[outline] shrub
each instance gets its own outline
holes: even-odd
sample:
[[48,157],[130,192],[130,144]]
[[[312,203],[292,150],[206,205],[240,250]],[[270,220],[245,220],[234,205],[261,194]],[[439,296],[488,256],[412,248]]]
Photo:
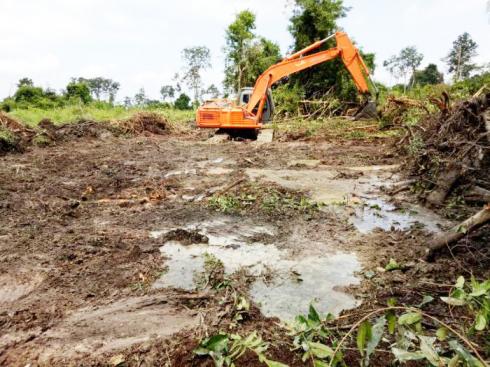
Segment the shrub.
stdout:
[[78,99],[83,102],[82,103],[86,104],[92,101],[90,90],[87,84],[85,83],[70,82],[67,86],[65,96],[69,99]]
[[187,110],[191,109],[190,101],[190,97],[188,96],[184,93],[183,93],[175,100],[174,105],[175,108],[181,110]]

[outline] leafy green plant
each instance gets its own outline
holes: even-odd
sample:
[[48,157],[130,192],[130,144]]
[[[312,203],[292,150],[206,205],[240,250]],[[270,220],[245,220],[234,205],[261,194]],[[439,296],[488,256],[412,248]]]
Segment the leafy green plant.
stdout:
[[255,353],[260,361],[269,367],[288,367],[285,364],[268,359],[265,354],[269,346],[255,331],[244,338],[241,335],[233,334],[220,333],[205,339],[200,342],[199,347],[194,350],[194,353],[199,356],[210,356],[213,360],[216,367],[220,367],[224,366],[231,367],[235,367],[235,362],[248,351]]
[[239,210],[241,206],[239,200],[235,196],[229,195],[224,195],[222,196],[215,196],[211,197],[208,203],[209,207],[218,211],[225,213],[231,213]]
[[468,284],[463,276],[460,276],[457,280],[453,290],[448,297],[441,297],[442,301],[452,306],[466,306],[475,316],[475,317],[472,327],[475,331],[482,331],[489,328],[490,320],[490,279],[480,283],[476,279],[472,278]]
[[293,345],[295,350],[301,350],[303,354],[302,357],[303,362],[311,361],[312,365],[319,367],[328,366],[328,361],[333,366],[342,365],[342,356],[341,352],[335,353],[331,346],[326,344],[336,345],[336,342],[327,326],[327,322],[334,319],[331,313],[322,318],[312,304],[310,305],[308,315],[300,315],[295,318],[294,322],[287,325],[290,334],[293,338]]
[[206,253],[203,254],[204,260],[204,271],[201,272],[195,275],[195,282],[198,288],[203,289],[209,286],[213,289],[220,289],[226,286],[229,282],[229,280],[225,278],[224,271],[224,265],[222,261],[212,254]]

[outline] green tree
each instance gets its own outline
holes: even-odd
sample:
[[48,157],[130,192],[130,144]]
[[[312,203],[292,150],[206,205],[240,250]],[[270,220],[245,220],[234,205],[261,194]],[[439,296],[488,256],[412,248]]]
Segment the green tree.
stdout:
[[438,71],[437,65],[433,64],[429,64],[427,67],[422,70],[417,70],[412,78],[416,77],[415,80],[411,79],[410,83],[411,85],[416,84],[423,86],[426,85],[432,85],[439,84],[444,82],[444,78],[442,73]]
[[[294,41],[292,51],[296,52],[334,33],[338,28],[337,21],[346,15],[348,9],[344,5],[342,0],[294,0],[295,5],[290,22],[289,29]],[[296,90],[302,90],[306,98],[320,97],[331,91],[342,100],[356,100],[357,91],[350,75],[340,59],[331,61],[303,71],[290,77],[290,83],[294,85]],[[374,54],[360,52],[371,71],[374,67]],[[335,42],[332,38],[323,47],[327,48],[335,46]]]
[[113,103],[116,95],[120,87],[120,84],[112,79],[100,77],[92,78],[86,78],[80,77],[73,81],[80,83],[85,83],[89,88],[92,96],[99,101],[100,101],[103,96],[111,103]]
[[211,84],[203,93],[203,95],[208,97],[209,98],[218,98],[220,93],[219,89],[213,84]]
[[191,108],[190,103],[191,100],[189,96],[188,97],[185,93],[181,93],[177,99],[175,100],[174,105],[175,108],[181,110],[187,110]]
[[196,47],[186,48],[182,51],[182,57],[185,63],[184,70],[184,75],[182,79],[194,93],[194,101],[197,102],[200,100],[202,92],[202,81],[201,72],[211,66],[210,59],[210,49],[204,46],[194,46]]
[[478,46],[476,42],[472,40],[471,36],[466,32],[461,35],[453,42],[453,46],[448,55],[444,58],[449,68],[449,72],[453,74],[454,81],[458,81],[469,77],[471,72],[478,67],[471,61],[477,54],[476,50]]
[[25,78],[22,78],[18,81],[17,86],[19,88],[25,86],[33,87],[34,85],[33,80],[27,77],[23,77]]
[[134,98],[134,102],[138,107],[142,107],[146,105],[148,100],[148,99],[146,96],[145,90],[144,88],[140,88],[140,90],[135,94]]
[[[406,91],[406,86],[410,81],[410,86],[413,86],[416,82],[416,70],[420,65],[423,59],[423,54],[419,53],[415,46],[409,46],[402,49],[398,55],[393,55],[389,60],[384,61],[383,66],[387,68],[390,73],[397,78],[403,77],[404,82],[405,86],[404,90]],[[408,77],[411,76],[409,81]]]
[[253,86],[257,77],[265,71],[270,66],[278,62],[281,58],[279,46],[275,43],[262,37],[258,37],[252,32],[255,28],[255,15],[247,9],[237,14],[235,21],[227,27],[226,36],[226,43],[225,50],[226,54],[225,65],[225,78],[223,84],[227,92],[237,92],[246,86]]
[[225,37],[226,41],[225,51],[226,55],[225,60],[225,78],[224,83],[225,89],[233,91],[239,91],[245,84],[243,73],[244,73],[245,53],[255,36],[253,32],[255,28],[255,16],[250,10],[244,10],[236,15],[235,21],[228,26]]
[[73,81],[66,86],[66,91],[65,95],[68,99],[77,98],[85,104],[86,104],[92,101],[92,99],[88,85],[86,83]]
[[13,97],[16,103],[23,103],[34,104],[38,103],[40,99],[44,98],[44,92],[42,88],[31,85],[20,85],[15,93]]
[[160,92],[163,101],[164,101],[175,96],[175,88],[171,85],[165,85],[161,87]]

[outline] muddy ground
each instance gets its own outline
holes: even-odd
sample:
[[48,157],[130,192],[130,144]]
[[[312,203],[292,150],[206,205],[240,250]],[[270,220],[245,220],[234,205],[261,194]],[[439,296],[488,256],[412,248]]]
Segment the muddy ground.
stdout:
[[[407,191],[390,198],[388,191],[404,180],[391,139],[339,141],[276,141],[268,144],[246,141],[209,142],[206,134],[178,135],[116,136],[106,133],[72,137],[47,148],[30,147],[23,153],[10,153],[0,158],[0,366],[45,365],[126,365],[211,366],[213,361],[191,353],[202,337],[223,330],[245,335],[255,329],[271,344],[267,356],[292,366],[302,366],[301,355],[294,352],[281,322],[314,302],[321,312],[343,313],[347,324],[364,311],[385,304],[387,299],[395,296],[401,304],[419,304],[425,294],[445,295],[458,274],[488,276],[488,230],[483,230],[431,265],[421,260],[428,239],[453,223],[416,205]],[[203,255],[208,252],[224,262],[221,276],[231,287],[211,287],[209,274],[205,274]],[[252,300],[252,306],[236,320],[236,295]],[[403,264],[403,269],[392,272],[382,271],[391,258]],[[236,365],[261,365],[253,355],[245,354]],[[373,358],[372,365],[386,366],[386,355]],[[439,314],[443,307],[436,301],[430,311]],[[355,365],[358,355],[353,351],[346,359]],[[198,278],[200,273],[206,275],[204,284]]]

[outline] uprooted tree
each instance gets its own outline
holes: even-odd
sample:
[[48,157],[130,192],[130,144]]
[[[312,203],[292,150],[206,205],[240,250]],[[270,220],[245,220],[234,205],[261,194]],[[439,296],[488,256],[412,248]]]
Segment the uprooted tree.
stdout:
[[432,100],[441,110],[436,114],[429,114],[416,125],[404,125],[407,133],[403,140],[409,139],[408,150],[410,154],[409,164],[413,175],[417,178],[417,189],[421,198],[430,206],[441,207],[445,204],[448,197],[474,204],[474,208],[481,208],[481,205],[487,205],[484,209],[471,216],[459,225],[435,238],[428,246],[427,259],[432,259],[435,253],[444,247],[456,242],[465,235],[484,225],[490,221],[488,206],[490,199],[490,92],[452,105],[447,95],[442,100]]

